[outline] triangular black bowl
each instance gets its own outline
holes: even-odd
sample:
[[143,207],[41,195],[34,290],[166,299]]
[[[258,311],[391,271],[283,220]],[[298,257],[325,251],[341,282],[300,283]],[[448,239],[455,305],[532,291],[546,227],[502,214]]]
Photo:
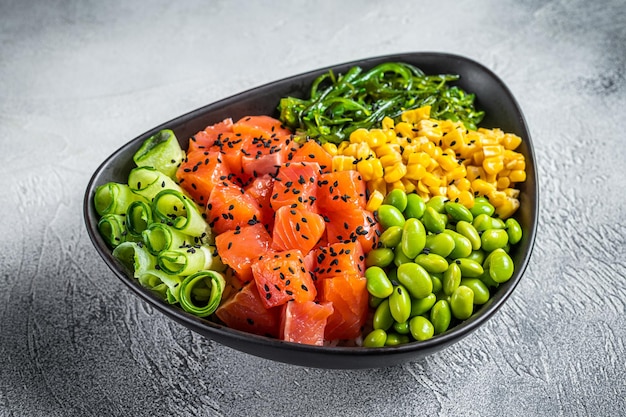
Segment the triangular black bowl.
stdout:
[[[84,197],[84,218],[88,233],[97,251],[117,277],[142,299],[171,319],[208,338],[242,352],[276,361],[307,367],[347,369],[385,367],[417,359],[436,352],[458,342],[482,325],[496,313],[509,298],[522,278],[530,259],[536,233],[539,202],[538,182],[532,141],[521,109],[507,86],[488,68],[466,57],[436,52],[413,52],[374,57],[340,64],[312,71],[260,86],[200,108],[162,124],[133,139],[104,160],[92,176]],[[510,251],[516,268],[512,279],[499,287],[488,302],[482,306],[468,319],[444,333],[424,342],[416,342],[394,347],[374,348],[352,347],[323,347],[295,344],[238,331],[208,320],[196,317],[164,302],[129,276],[123,266],[116,260],[97,230],[98,217],[92,201],[96,187],[111,181],[126,183],[130,171],[134,166],[132,157],[143,141],[163,128],[172,129],[185,150],[189,137],[208,126],[229,117],[236,120],[247,115],[270,115],[278,118],[277,106],[281,98],[287,96],[306,97],[313,79],[331,69],[336,73],[343,73],[356,64],[364,69],[389,61],[405,62],[419,67],[427,74],[458,74],[461,78],[456,84],[468,92],[476,94],[476,106],[487,114],[480,126],[497,127],[520,136],[524,140],[518,151],[525,155],[527,180],[519,185],[521,206],[516,214],[524,232],[523,240]]]

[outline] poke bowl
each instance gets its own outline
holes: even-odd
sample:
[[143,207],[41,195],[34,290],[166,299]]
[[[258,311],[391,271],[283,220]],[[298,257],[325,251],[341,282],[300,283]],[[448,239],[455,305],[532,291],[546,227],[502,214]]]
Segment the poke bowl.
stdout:
[[[174,321],[218,343],[245,353],[293,365],[334,369],[378,368],[416,360],[460,342],[488,320],[507,302],[522,278],[531,256],[537,228],[538,186],[532,142],[522,111],[508,87],[489,68],[465,57],[436,52],[401,53],[352,61],[296,75],[234,95],[166,122],[134,138],[105,159],[89,179],[83,209],[86,228],[95,249],[111,270],[138,297]],[[321,126],[322,114],[303,116],[304,110],[319,106],[323,82],[337,85],[343,79],[351,90],[351,81],[341,77],[356,68],[355,77],[382,68],[379,74],[402,71],[385,66],[390,63],[401,63],[427,75],[454,74],[446,83],[456,88],[450,94],[469,100],[478,124],[470,127],[472,120],[443,120],[455,117],[428,100],[412,107],[403,101],[401,112],[360,125],[344,134],[334,129],[351,106],[361,106],[335,97],[328,125]],[[202,234],[189,232],[177,247],[187,252],[161,258],[146,238],[147,223],[142,215],[154,218],[157,228],[171,225],[184,233],[205,222]],[[145,167],[146,151],[169,141],[169,146],[180,150],[180,158],[151,157],[155,164],[169,165],[166,177],[157,176],[153,194],[136,202],[137,190],[144,190],[151,166]],[[387,166],[392,157],[348,154],[371,139],[356,136],[377,133],[386,146],[405,156],[400,175]],[[260,159],[248,147],[237,153],[236,161],[226,148],[236,146],[243,131],[251,129],[250,138],[266,127],[268,141],[261,141]],[[116,204],[111,197],[124,194],[109,184],[131,185],[130,200],[133,200],[134,215],[125,208],[103,223],[104,212]],[[409,150],[419,139],[433,151],[429,171],[409,166],[419,153]],[[250,189],[264,195],[266,205],[255,206],[256,213],[237,224],[238,212],[250,213],[238,191],[247,198]],[[341,226],[349,227],[343,216],[359,203],[366,227],[357,226],[341,234]],[[472,167],[471,157],[463,153],[477,142],[486,141],[477,165]],[[506,158],[495,173],[485,161],[497,147]],[[345,324],[348,311],[354,310],[346,293],[358,294],[358,321]],[[452,137],[497,136],[500,142],[488,142],[489,139],[467,139],[462,150]],[[236,197],[216,198],[217,189],[232,191],[232,182],[238,181]],[[202,273],[186,269],[202,251]],[[493,227],[476,224],[481,206]],[[210,181],[191,183],[203,165]],[[430,184],[430,173],[445,170],[447,177]],[[138,278],[137,266],[145,261],[151,272]],[[369,111],[359,107],[352,114],[382,113],[384,105]],[[310,178],[302,173],[313,166],[310,172],[313,195],[304,188]],[[341,178],[349,178],[347,191],[337,192]],[[326,263],[341,247],[340,262]],[[454,255],[468,241],[471,246],[466,254]],[[166,182],[181,193],[165,192]],[[452,176],[461,169],[470,179]],[[370,149],[383,149],[383,145],[370,143]],[[209,147],[219,146],[219,153],[209,153]],[[440,248],[455,238],[450,250]],[[164,275],[171,266],[174,279]],[[173,211],[183,208],[185,219]],[[295,199],[282,202],[283,194]],[[416,208],[406,201],[420,201]],[[260,179],[271,182],[265,189]],[[155,245],[163,243],[164,237],[155,240]],[[307,322],[302,317],[318,317]]]

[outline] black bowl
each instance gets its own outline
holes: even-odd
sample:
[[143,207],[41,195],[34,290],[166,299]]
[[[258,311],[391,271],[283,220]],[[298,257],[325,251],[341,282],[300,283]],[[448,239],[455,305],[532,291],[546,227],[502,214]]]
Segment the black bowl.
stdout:
[[[536,234],[538,206],[537,174],[531,138],[521,110],[511,92],[495,74],[481,64],[460,56],[441,53],[406,53],[370,58],[341,64],[301,74],[255,88],[203,107],[158,126],[132,140],[108,157],[95,172],[88,185],[84,200],[84,217],[89,235],[98,252],[113,272],[142,299],[175,321],[204,336],[237,350],[268,359],[307,367],[352,369],[384,367],[420,358],[443,349],[467,336],[492,317],[511,295],[520,281],[529,261]],[[276,109],[280,98],[287,96],[303,97],[308,93],[311,82],[319,75],[331,69],[336,73],[345,73],[349,67],[358,65],[366,69],[387,61],[398,61],[413,64],[428,74],[452,73],[461,75],[456,85],[476,95],[476,106],[487,113],[480,126],[497,127],[520,136],[524,140],[519,150],[526,158],[527,180],[520,185],[520,207],[516,216],[524,231],[523,240],[511,250],[516,272],[509,281],[499,287],[488,302],[477,310],[473,316],[448,331],[429,340],[393,347],[376,348],[348,347],[323,347],[295,344],[238,331],[187,313],[179,308],[165,303],[127,274],[125,269],[114,257],[97,230],[98,217],[92,201],[96,187],[111,181],[124,183],[134,165],[132,157],[143,141],[163,128],[172,129],[185,149],[189,137],[207,126],[229,117],[235,120],[248,115],[266,114],[278,117]]]

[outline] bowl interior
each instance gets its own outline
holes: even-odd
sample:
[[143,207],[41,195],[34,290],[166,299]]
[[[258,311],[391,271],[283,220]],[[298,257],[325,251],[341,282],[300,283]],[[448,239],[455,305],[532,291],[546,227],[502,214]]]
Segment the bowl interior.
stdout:
[[[203,107],[164,123],[133,139],[107,158],[94,173],[85,192],[84,207],[84,218],[89,235],[97,251],[114,273],[135,293],[167,316],[190,329],[229,347],[260,357],[297,365],[324,368],[369,368],[393,365],[430,354],[461,340],[492,316],[509,297],[521,279],[531,255],[537,226],[538,194],[534,152],[529,132],[521,110],[508,88],[495,74],[480,64],[464,57],[440,53],[406,53],[378,57],[355,61],[320,69],[291,77],[255,88]],[[416,342],[401,346],[372,349],[353,347],[321,347],[295,344],[245,333],[190,315],[177,307],[166,304],[148,290],[142,288],[113,256],[97,229],[98,217],[93,205],[94,192],[98,186],[111,181],[125,183],[134,164],[132,157],[144,140],[162,129],[168,128],[174,131],[182,147],[186,149],[189,137],[209,125],[230,117],[235,120],[248,115],[270,115],[278,118],[277,106],[280,98],[287,96],[303,97],[308,94],[310,84],[319,75],[331,69],[336,73],[343,73],[352,66],[358,65],[366,69],[387,61],[400,61],[415,65],[428,74],[451,73],[460,75],[460,79],[456,84],[468,92],[476,94],[476,106],[487,114],[480,126],[495,127],[519,135],[523,140],[519,150],[526,158],[527,181],[520,184],[520,207],[516,215],[524,232],[523,240],[510,251],[515,265],[515,273],[511,279],[499,287],[488,303],[484,305],[469,319],[442,334],[424,342]]]

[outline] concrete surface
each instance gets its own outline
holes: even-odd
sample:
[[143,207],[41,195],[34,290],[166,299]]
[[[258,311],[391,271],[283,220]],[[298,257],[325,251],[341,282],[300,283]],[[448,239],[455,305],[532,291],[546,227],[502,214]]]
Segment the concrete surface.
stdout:
[[[623,415],[626,404],[626,219],[626,155],[623,124],[626,113],[626,8],[623,0],[589,1],[490,0],[291,2],[195,1],[62,1],[0,0],[0,240],[0,416],[216,416],[335,415],[544,416]],[[488,66],[508,84],[525,112],[537,152],[541,193],[540,228],[529,269],[512,298],[492,320],[461,343],[425,359],[386,369],[351,371],[308,369],[267,361],[223,347],[170,322],[129,292],[98,257],[86,234],[81,211],[83,194],[90,176],[105,157],[132,138],[162,122],[236,92],[303,71],[363,57],[410,51],[441,51],[465,55]]]

